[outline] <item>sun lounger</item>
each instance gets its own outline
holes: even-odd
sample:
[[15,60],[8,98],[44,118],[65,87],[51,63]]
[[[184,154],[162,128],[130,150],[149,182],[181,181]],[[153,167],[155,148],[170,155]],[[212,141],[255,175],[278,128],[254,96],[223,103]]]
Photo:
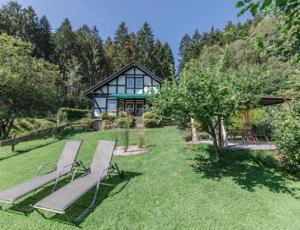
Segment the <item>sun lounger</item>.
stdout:
[[24,182],[6,190],[0,192],[0,202],[4,203],[13,204],[20,198],[34,191],[51,182],[57,180],[53,189],[54,190],[58,181],[60,177],[67,174],[71,172],[74,165],[76,156],[79,151],[81,145],[81,141],[68,141],[65,145],[63,150],[57,163],[56,169],[47,173],[42,175],[38,175],[42,168],[50,164],[50,162],[40,165],[36,173],[36,176],[31,179]]
[[36,203],[33,207],[37,209],[47,211],[61,214],[65,214],[65,210],[69,207],[86,193],[92,189],[92,188],[96,188],[95,194],[91,204],[76,220],[80,220],[83,215],[91,208],[92,208],[95,203],[100,183],[108,174],[111,167],[111,162],[114,149],[115,145],[115,141],[99,141],[92,161],[90,169],[88,173],[74,180],[70,183],[59,189],[43,199]]

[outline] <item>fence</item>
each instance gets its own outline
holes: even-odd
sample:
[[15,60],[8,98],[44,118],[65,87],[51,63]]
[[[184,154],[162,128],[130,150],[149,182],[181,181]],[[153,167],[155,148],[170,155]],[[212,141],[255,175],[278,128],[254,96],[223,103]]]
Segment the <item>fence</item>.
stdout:
[[41,138],[52,136],[57,132],[58,132],[65,129],[67,126],[68,128],[68,124],[65,124],[58,127],[46,129],[37,131],[30,134],[18,137],[12,137],[12,138],[1,141],[0,142],[0,147],[7,146],[12,146],[12,151],[16,150],[15,149],[15,145],[16,145],[19,143],[28,141]]

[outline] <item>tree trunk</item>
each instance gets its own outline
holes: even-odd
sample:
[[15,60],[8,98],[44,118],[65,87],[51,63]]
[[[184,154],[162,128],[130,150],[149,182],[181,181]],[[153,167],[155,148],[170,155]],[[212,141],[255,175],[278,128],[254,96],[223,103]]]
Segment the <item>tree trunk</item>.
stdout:
[[218,143],[217,136],[215,128],[211,123],[208,127],[208,132],[211,136],[213,140],[213,145],[215,153],[216,161],[217,162],[221,161],[220,160],[219,149]]
[[224,124],[224,118],[223,116],[219,116],[218,119],[218,138],[219,146],[223,147],[224,146],[228,144],[227,139],[227,137]]
[[13,124],[14,118],[12,117],[13,118],[6,119],[1,121],[0,130],[0,139],[5,139],[9,134]]

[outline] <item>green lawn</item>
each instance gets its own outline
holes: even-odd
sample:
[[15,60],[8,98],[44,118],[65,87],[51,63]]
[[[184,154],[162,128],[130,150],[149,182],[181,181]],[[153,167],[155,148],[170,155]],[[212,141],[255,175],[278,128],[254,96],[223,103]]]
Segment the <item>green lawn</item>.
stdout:
[[[96,207],[82,221],[78,226],[74,226],[65,217],[58,215],[50,219],[45,219],[36,212],[24,212],[28,204],[33,203],[47,194],[51,187],[47,187],[22,199],[15,208],[10,211],[0,211],[0,229],[74,229],[78,228],[87,229],[300,229],[300,182],[294,181],[287,175],[277,170],[270,155],[261,152],[251,153],[246,151],[225,152],[221,153],[224,159],[222,166],[215,165],[211,159],[209,146],[196,146],[192,148],[185,143],[181,138],[178,130],[174,127],[146,130],[146,142],[149,146],[149,153],[143,155],[126,157],[114,157],[120,168],[126,172],[125,180],[114,177],[108,180],[100,189]],[[70,131],[57,139],[48,139],[24,143],[16,146],[17,153],[10,153],[10,148],[0,148],[0,190],[10,187],[31,177],[40,163],[57,158],[66,140],[71,139],[84,139],[79,155],[81,159],[92,156],[96,145],[96,141],[100,139],[111,139],[113,135],[110,131],[100,133],[90,132]],[[92,191],[69,209],[69,214],[74,217],[87,206],[93,195]],[[132,142],[137,143],[137,138],[134,132]]]

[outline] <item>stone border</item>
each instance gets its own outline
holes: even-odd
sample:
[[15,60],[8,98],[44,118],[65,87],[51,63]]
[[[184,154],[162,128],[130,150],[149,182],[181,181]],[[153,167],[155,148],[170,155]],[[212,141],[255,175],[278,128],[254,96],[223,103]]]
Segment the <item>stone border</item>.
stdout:
[[122,156],[139,155],[145,153],[149,150],[147,149],[149,148],[145,147],[140,148],[139,146],[135,145],[131,145],[127,147],[129,148],[128,149],[127,152],[124,152],[123,146],[120,146],[116,147],[113,154],[116,156]]

